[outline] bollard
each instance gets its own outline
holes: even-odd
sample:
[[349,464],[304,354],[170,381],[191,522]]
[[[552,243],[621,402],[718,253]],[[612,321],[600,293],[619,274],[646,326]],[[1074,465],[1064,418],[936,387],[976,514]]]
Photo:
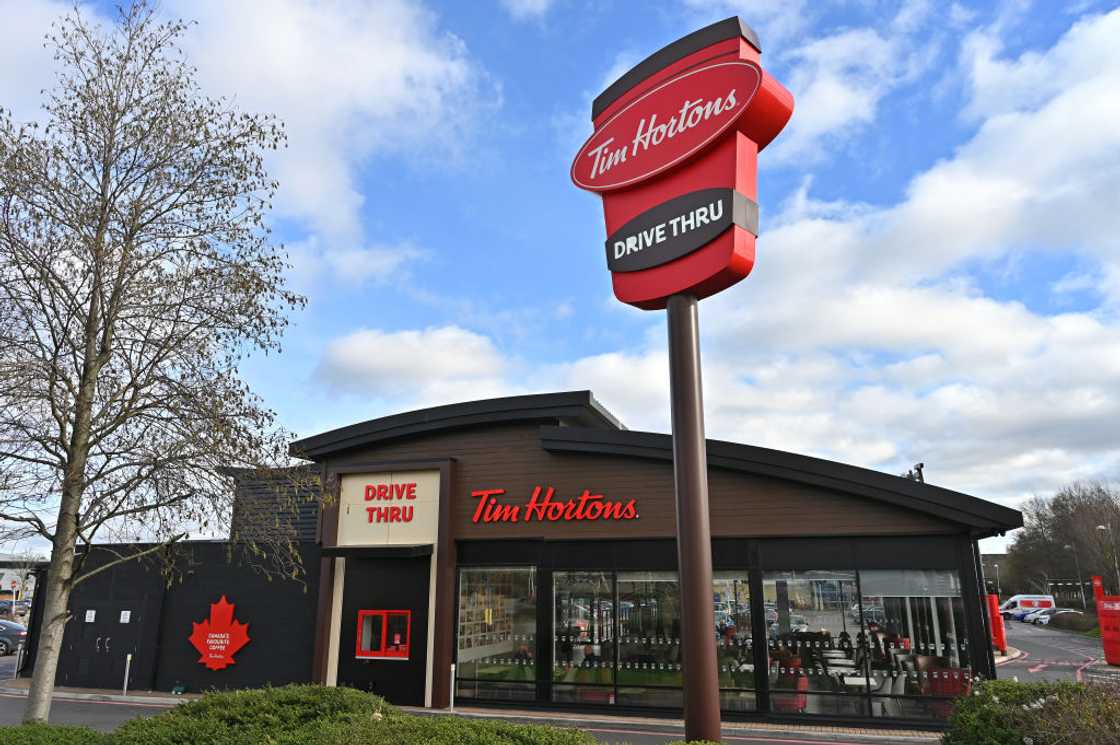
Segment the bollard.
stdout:
[[126,657],[126,665],[124,674],[124,678],[122,690],[122,696],[127,696],[128,687],[128,683],[132,658],[132,653],[128,653]]
[[451,678],[450,683],[449,711],[454,711],[455,693],[455,680],[456,666],[453,662],[450,667],[450,674]]

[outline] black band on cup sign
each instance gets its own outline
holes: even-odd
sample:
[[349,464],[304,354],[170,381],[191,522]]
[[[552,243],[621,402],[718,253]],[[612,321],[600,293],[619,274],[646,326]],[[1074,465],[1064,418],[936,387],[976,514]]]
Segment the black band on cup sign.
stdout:
[[757,236],[759,229],[759,208],[757,203],[733,189],[714,188],[694,191],[660,204],[633,218],[608,238],[605,244],[608,267],[612,272],[634,272],[660,265],[684,256],[707,244],[735,225]]

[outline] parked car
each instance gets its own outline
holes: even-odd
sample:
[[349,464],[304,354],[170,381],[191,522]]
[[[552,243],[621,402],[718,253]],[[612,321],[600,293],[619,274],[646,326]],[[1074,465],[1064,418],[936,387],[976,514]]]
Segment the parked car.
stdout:
[[0,656],[5,656],[15,652],[20,643],[25,643],[27,638],[27,628],[21,624],[12,621],[0,620]]
[[[798,615],[791,615],[789,619],[790,623],[790,632],[797,633],[804,633],[809,631],[809,625],[805,617]],[[782,633],[779,622],[776,621],[770,624],[769,631],[770,638],[777,639]]]
[[1070,608],[1054,608],[1052,609],[1044,609],[1030,615],[1026,620],[1031,623],[1037,625],[1048,625],[1052,618],[1059,615],[1072,614],[1082,615],[1082,611]]

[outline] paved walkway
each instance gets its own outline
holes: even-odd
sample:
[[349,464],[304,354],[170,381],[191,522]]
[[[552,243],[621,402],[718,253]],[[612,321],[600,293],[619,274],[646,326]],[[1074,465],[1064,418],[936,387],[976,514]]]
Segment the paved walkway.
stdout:
[[[507,720],[525,723],[546,724],[582,729],[590,732],[603,741],[662,742],[672,739],[683,739],[683,721],[670,718],[622,716],[534,710],[499,709],[484,707],[456,707],[454,711],[434,710],[415,707],[398,707],[411,713],[426,715],[451,714],[464,717]],[[723,722],[723,730],[726,741],[794,743],[865,743],[877,745],[881,743],[937,743],[940,738],[938,733],[898,729],[827,726],[811,723],[793,725],[757,722]],[[109,703],[161,708],[196,698],[198,694],[171,695],[165,692],[130,691],[126,697],[118,690],[56,687],[55,700],[85,703]],[[0,697],[26,697],[29,680],[25,679],[0,680]]]
[[[173,706],[183,701],[198,698],[201,694],[190,694],[176,695],[160,691],[130,691],[125,696],[120,689],[98,689],[55,686],[55,697],[81,701],[114,701],[114,702]],[[16,679],[0,680],[0,694],[26,696],[30,683],[30,678],[14,678]]]
[[[555,711],[499,709],[486,707],[456,707],[452,712],[428,710],[411,707],[398,707],[411,713],[424,714],[451,714],[466,717],[510,720],[523,723],[546,724],[578,728],[598,734],[603,733],[614,734],[619,741],[627,741],[627,734],[642,733],[679,736],[683,740],[683,721],[679,719],[588,714]],[[725,740],[736,740],[801,743],[827,742],[892,743],[935,743],[940,741],[941,733],[901,729],[830,726],[811,723],[797,724],[783,724],[760,722],[725,722],[722,727]]]

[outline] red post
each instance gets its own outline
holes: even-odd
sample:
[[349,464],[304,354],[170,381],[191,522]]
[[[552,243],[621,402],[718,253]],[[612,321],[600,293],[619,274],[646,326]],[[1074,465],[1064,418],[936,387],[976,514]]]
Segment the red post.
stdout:
[[1120,666],[1120,595],[1106,595],[1103,590],[1103,582],[1101,576],[1094,576],[1092,580],[1103,649],[1105,660],[1109,665]]
[[1002,655],[1007,655],[1006,633],[1003,618],[999,611],[999,599],[997,594],[988,594],[987,599],[988,609],[992,639],[991,638],[992,646],[1000,651]]

